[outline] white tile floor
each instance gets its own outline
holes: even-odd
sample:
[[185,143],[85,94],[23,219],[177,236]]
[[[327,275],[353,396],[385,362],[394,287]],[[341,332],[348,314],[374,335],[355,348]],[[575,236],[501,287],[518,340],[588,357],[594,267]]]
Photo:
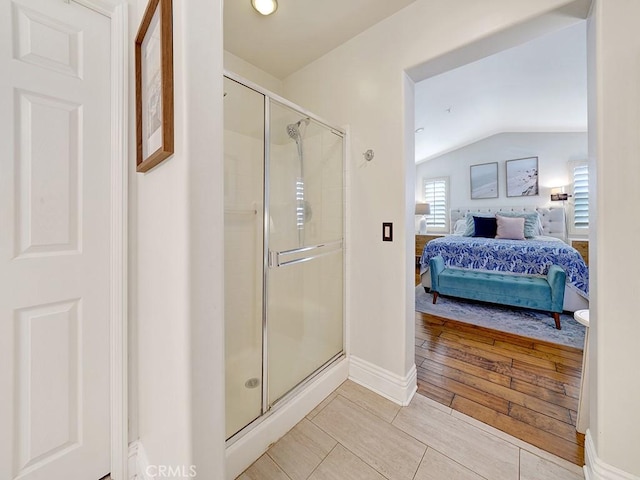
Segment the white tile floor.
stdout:
[[348,380],[281,439],[240,476],[239,480],[507,480],[573,480],[584,479],[582,468],[577,466],[417,394],[408,407],[401,407]]

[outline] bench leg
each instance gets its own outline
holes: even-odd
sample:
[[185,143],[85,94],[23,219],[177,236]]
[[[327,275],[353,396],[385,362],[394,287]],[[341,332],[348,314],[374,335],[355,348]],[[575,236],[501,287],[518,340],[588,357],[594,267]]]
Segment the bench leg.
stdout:
[[553,316],[555,321],[556,329],[561,330],[560,318],[559,313],[553,313]]
[[436,304],[436,303],[438,296],[438,292],[434,291],[433,294],[433,302],[431,303],[435,304]]

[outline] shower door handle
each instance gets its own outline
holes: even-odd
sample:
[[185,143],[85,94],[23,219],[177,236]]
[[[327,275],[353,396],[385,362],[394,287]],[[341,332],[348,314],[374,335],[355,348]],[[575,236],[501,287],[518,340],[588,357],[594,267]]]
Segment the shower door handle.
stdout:
[[330,242],[324,243],[311,246],[307,246],[289,250],[279,251],[269,251],[269,266],[273,268],[293,265],[309,261],[333,254],[342,252],[343,243],[342,239]]

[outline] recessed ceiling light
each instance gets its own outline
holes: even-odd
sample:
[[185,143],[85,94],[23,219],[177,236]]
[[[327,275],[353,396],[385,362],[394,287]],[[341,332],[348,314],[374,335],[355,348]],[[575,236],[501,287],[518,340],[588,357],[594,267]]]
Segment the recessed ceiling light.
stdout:
[[416,129],[415,132],[416,133],[420,133],[424,131],[424,128],[422,127],[420,127]]
[[261,14],[266,16],[271,14],[276,11],[278,6],[277,4],[277,0],[251,0],[251,3],[254,9]]

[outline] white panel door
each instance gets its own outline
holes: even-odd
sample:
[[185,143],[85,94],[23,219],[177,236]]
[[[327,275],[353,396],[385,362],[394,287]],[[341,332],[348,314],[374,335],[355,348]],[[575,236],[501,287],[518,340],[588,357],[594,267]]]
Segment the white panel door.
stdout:
[[0,0],[0,437],[0,479],[96,480],[109,473],[110,453],[109,374],[110,256],[110,19],[83,7],[60,0]]

